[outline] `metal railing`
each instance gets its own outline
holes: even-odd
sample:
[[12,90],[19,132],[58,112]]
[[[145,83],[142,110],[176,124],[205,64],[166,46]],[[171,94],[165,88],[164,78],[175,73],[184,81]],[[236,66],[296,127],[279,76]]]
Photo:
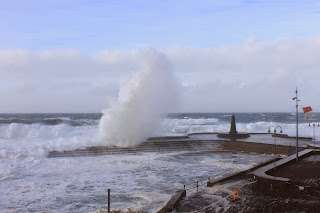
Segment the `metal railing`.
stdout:
[[191,184],[187,186],[186,184],[185,186],[184,184],[183,189],[187,191],[186,192],[190,191],[188,192],[198,192],[200,187],[207,186],[207,184],[210,180],[210,178],[206,178],[208,179],[199,180],[201,181],[195,181],[191,186]]

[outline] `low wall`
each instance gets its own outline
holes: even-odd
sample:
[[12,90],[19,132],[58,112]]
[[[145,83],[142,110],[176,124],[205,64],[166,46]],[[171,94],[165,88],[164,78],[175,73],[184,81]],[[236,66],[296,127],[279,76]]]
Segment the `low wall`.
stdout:
[[230,175],[224,176],[220,178],[216,179],[210,179],[207,183],[207,187],[211,187],[215,185],[216,184],[224,182],[241,176],[246,174],[257,169],[269,164],[273,162],[275,161],[273,160],[279,160],[279,158],[274,159],[268,160],[257,165],[246,170],[234,173]]
[[162,213],[171,212],[178,206],[180,202],[186,195],[186,190],[185,190],[179,189],[181,190],[177,190],[176,192],[167,203],[162,209],[157,212],[158,213]]
[[147,138],[147,141],[164,140],[168,140],[183,139],[189,139],[189,136],[164,136],[162,137],[151,137]]
[[[274,154],[275,150],[275,146],[273,144],[257,143],[253,142],[235,141],[224,141],[223,144],[223,149],[226,150],[240,152],[240,151],[245,152],[252,152],[266,154]],[[293,151],[294,147],[282,145],[276,145],[276,152],[277,154],[288,155]]]
[[307,148],[310,149],[315,149],[319,150],[320,148],[320,146],[318,145],[311,144],[307,144]]
[[174,140],[170,141],[152,141],[146,142],[137,146],[131,147],[122,147],[100,146],[96,146],[73,150],[67,151],[50,151],[48,157],[69,157],[90,156],[95,156],[111,154],[135,154],[141,152],[163,152],[186,151],[221,151],[221,142],[217,141],[211,141],[201,140],[203,141],[195,140]]

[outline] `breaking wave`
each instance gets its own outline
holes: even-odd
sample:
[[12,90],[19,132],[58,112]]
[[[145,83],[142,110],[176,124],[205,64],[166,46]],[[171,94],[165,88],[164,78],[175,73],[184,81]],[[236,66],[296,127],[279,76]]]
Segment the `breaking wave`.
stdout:
[[142,143],[156,131],[163,115],[176,106],[177,101],[178,89],[176,81],[170,65],[165,56],[160,53],[153,50],[145,51],[142,59],[143,63],[143,67],[141,71],[137,72],[129,82],[121,87],[119,92],[118,99],[107,109],[103,110],[103,115],[99,124],[99,130],[98,139],[102,145],[112,145],[125,147],[128,146],[133,146]]
[[23,138],[27,139],[34,138],[65,138],[74,136],[79,135],[83,135],[88,134],[88,131],[92,131],[97,129],[97,126],[79,126],[75,127],[65,124],[50,126],[37,123],[29,125],[27,124],[12,123],[7,125],[0,125],[0,139],[12,139]]
[[94,125],[98,124],[98,120],[88,119],[79,119],[75,120],[68,118],[52,118],[34,119],[30,119],[12,118],[6,119],[2,118],[1,120],[0,118],[0,124],[35,124],[52,125],[50,126],[57,125],[66,124],[72,126],[79,126],[90,125]]

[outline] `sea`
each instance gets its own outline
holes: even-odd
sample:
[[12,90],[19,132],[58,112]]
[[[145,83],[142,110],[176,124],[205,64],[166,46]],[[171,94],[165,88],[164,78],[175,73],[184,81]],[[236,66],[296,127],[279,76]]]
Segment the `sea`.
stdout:
[[[198,181],[204,181],[210,178],[218,178],[224,175],[249,168],[271,157],[267,155],[239,153],[215,152],[196,152],[185,151],[150,153],[124,154],[97,156],[48,158],[48,153],[53,150],[62,151],[98,145],[97,138],[102,113],[51,113],[49,114],[0,114],[0,212],[94,212],[103,209],[107,209],[107,190],[111,189],[111,209],[126,212],[156,212],[166,203],[177,189],[181,189],[184,185],[191,187]],[[232,113],[172,113],[164,116],[159,122],[158,127],[150,137],[163,136],[179,136],[197,132],[225,132],[229,131]],[[296,113],[234,113],[236,118],[237,132],[267,132],[270,126],[280,126],[285,134],[296,136]],[[299,113],[299,136],[315,137],[318,141],[320,132],[317,127],[313,128],[307,124],[320,122],[320,113],[311,113],[311,117],[308,121],[303,113]]]

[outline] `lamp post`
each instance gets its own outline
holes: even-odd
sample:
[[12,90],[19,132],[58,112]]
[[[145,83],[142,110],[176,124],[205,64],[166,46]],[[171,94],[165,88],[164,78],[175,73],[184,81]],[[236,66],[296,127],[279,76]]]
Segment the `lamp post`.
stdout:
[[315,150],[315,129],[316,125],[318,127],[320,127],[320,124],[318,123],[309,123],[310,128],[312,125],[313,129],[313,134],[314,148]]
[[296,95],[297,96],[291,99],[296,100],[296,162],[298,162],[298,101],[301,101],[299,100],[298,99],[298,92],[297,87],[295,93]]
[[[278,133],[283,133],[282,130],[283,129],[279,126],[273,127],[275,126],[270,126],[268,130],[268,133],[272,132],[270,130],[272,127],[274,131],[274,154],[276,158],[276,136],[277,128],[280,128],[280,132]],[[274,159],[274,172],[275,170],[275,157]]]

